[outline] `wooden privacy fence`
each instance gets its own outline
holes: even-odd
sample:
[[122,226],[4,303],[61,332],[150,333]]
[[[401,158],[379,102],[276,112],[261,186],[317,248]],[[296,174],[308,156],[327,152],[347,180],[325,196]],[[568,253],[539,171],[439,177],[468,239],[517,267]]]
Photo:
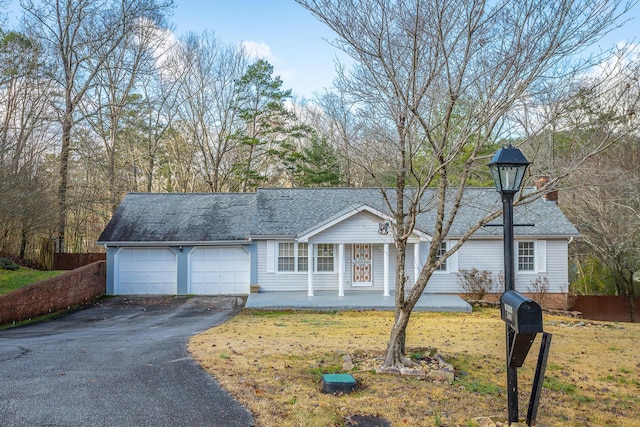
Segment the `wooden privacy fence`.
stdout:
[[98,261],[102,261],[106,260],[106,253],[55,253],[53,256],[53,270],[72,270]]
[[570,310],[582,312],[582,317],[585,319],[606,321],[629,322],[640,322],[640,297],[635,297],[635,312],[632,316],[632,301],[630,296],[602,296],[590,295],[588,296],[573,296]]

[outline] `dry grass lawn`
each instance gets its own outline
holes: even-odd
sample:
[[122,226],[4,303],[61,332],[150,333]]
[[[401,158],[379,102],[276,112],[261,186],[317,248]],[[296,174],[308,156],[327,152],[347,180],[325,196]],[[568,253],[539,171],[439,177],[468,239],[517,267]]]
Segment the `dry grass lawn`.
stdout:
[[[349,416],[381,416],[395,426],[473,426],[475,417],[488,416],[506,419],[504,324],[500,319],[499,309],[477,309],[472,314],[414,313],[408,331],[407,346],[409,352],[417,352],[420,348],[433,347],[456,368],[456,380],[451,384],[380,374],[357,363],[351,373],[358,381],[358,392],[336,396],[321,393],[321,374],[343,372],[341,353],[347,352],[354,356],[366,354],[369,359],[383,354],[394,313],[373,311],[351,312],[273,312],[245,311],[222,325],[192,338],[188,346],[194,357],[232,395],[251,411],[258,426],[345,426]],[[594,322],[544,315],[545,331],[554,334],[538,413],[538,426],[640,426],[640,324]],[[538,336],[523,367],[518,369],[521,418],[526,414],[540,341]]]

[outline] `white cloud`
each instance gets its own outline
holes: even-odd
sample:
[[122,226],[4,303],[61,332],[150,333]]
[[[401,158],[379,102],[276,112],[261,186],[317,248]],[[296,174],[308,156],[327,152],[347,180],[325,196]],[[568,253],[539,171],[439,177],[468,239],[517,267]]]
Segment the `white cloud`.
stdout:
[[242,47],[249,56],[256,59],[263,59],[273,64],[273,63],[277,62],[275,56],[271,52],[270,46],[263,42],[250,41],[242,42]]
[[262,41],[257,42],[255,41],[245,41],[240,44],[249,57],[256,59],[262,59],[268,61],[274,68],[274,74],[280,77],[285,83],[285,87],[287,87],[287,81],[290,85],[292,79],[293,81],[296,76],[296,72],[283,66],[283,62],[272,53],[270,46]]

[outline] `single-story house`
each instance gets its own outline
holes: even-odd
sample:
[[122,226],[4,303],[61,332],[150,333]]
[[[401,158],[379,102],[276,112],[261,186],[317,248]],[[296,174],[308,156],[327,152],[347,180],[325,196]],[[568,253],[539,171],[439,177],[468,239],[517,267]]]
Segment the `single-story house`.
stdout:
[[[315,291],[331,291],[339,295],[364,291],[389,295],[394,289],[395,262],[391,218],[379,188],[263,188],[254,193],[128,193],[98,240],[107,250],[107,295],[143,294],[249,294],[251,285],[259,285],[260,292],[299,291],[313,297]],[[553,201],[539,199],[531,203],[515,207],[514,222],[530,226],[515,226],[515,264],[516,288],[524,293],[537,277],[545,277],[549,283],[548,293],[566,294],[568,290],[568,243],[579,234]],[[502,226],[481,228],[434,273],[426,289],[428,293],[455,294],[463,292],[458,282],[458,271],[475,267],[499,274],[503,269]],[[446,251],[475,223],[487,213],[501,209],[500,195],[492,188],[472,188],[466,190],[457,216],[440,251]],[[424,196],[415,229],[408,241],[406,271],[409,285],[415,280],[426,258],[434,223],[433,194],[429,189]],[[396,190],[388,190],[392,200]]]

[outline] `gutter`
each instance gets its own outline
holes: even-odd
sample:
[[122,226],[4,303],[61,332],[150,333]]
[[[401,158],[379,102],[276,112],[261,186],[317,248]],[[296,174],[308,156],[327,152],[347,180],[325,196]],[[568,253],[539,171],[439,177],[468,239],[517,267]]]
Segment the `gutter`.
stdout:
[[196,241],[198,242],[190,241],[137,241],[133,242],[125,241],[98,241],[97,243],[106,247],[162,247],[185,246],[236,246],[249,245],[253,242],[250,238],[245,240],[233,240],[211,241]]

